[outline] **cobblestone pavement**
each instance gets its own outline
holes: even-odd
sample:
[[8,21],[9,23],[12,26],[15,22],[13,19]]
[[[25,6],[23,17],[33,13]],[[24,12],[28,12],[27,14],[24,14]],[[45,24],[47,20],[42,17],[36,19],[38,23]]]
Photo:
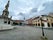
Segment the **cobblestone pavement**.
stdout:
[[[41,28],[38,28],[26,26],[16,26],[16,29],[11,30],[7,31],[1,31],[0,34],[0,40],[40,40],[41,34]],[[45,29],[44,28],[45,35],[48,39],[49,40],[53,40],[53,30]]]

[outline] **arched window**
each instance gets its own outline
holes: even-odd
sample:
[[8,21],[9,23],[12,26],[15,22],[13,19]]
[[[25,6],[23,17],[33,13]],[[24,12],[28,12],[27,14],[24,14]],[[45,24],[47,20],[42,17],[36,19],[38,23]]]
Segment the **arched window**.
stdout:
[[48,27],[50,27],[50,24],[48,22]]
[[38,26],[40,26],[40,23],[38,23]]
[[40,23],[42,24],[43,27],[44,25],[44,23]]
[[8,21],[8,24],[10,24],[10,21]]
[[53,23],[51,24],[52,26],[53,28]]

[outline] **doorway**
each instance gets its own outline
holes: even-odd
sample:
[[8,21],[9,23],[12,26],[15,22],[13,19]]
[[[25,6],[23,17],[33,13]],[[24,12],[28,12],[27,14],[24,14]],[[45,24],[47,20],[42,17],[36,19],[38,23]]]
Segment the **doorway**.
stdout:
[[53,23],[51,24],[52,26],[53,28]]
[[8,21],[8,24],[10,24],[10,21]]
[[48,22],[48,27],[50,27],[50,24]]

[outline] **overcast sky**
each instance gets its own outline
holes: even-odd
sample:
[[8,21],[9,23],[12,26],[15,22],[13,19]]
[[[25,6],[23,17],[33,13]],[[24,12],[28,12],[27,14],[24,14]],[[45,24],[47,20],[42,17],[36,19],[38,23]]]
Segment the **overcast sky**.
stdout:
[[[53,11],[53,0],[10,0],[9,13],[9,15],[13,17],[12,19],[20,19],[18,20],[22,19],[20,20],[24,19],[24,17],[27,19],[33,17],[44,14],[48,14],[48,13]],[[0,14],[1,16],[3,9],[4,11],[5,5],[6,5],[8,0],[0,0]]]

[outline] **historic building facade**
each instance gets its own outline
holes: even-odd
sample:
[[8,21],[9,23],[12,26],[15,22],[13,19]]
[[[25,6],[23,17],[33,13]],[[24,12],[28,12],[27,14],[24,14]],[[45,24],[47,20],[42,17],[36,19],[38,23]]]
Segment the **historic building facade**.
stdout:
[[27,19],[25,23],[31,25],[32,23],[32,18],[28,19]]
[[22,20],[11,20],[13,21],[13,25],[22,25],[24,21]]
[[41,26],[46,27],[53,27],[53,17],[51,16],[46,15],[42,15],[38,17],[36,17],[34,18],[32,23],[36,26],[39,27],[43,27]]
[[9,3],[11,1],[8,1],[8,3],[6,5],[4,10],[3,11],[2,15],[0,15],[0,24],[5,24],[3,23],[7,24],[11,24],[12,22],[11,17],[12,19],[12,15],[9,19],[9,13],[8,9],[9,7]]
[[40,15],[42,16],[38,16],[34,18],[31,18],[25,21],[25,22],[27,25],[31,25],[37,27],[42,27],[42,26],[46,28],[49,27],[53,27],[53,16],[47,15]]

